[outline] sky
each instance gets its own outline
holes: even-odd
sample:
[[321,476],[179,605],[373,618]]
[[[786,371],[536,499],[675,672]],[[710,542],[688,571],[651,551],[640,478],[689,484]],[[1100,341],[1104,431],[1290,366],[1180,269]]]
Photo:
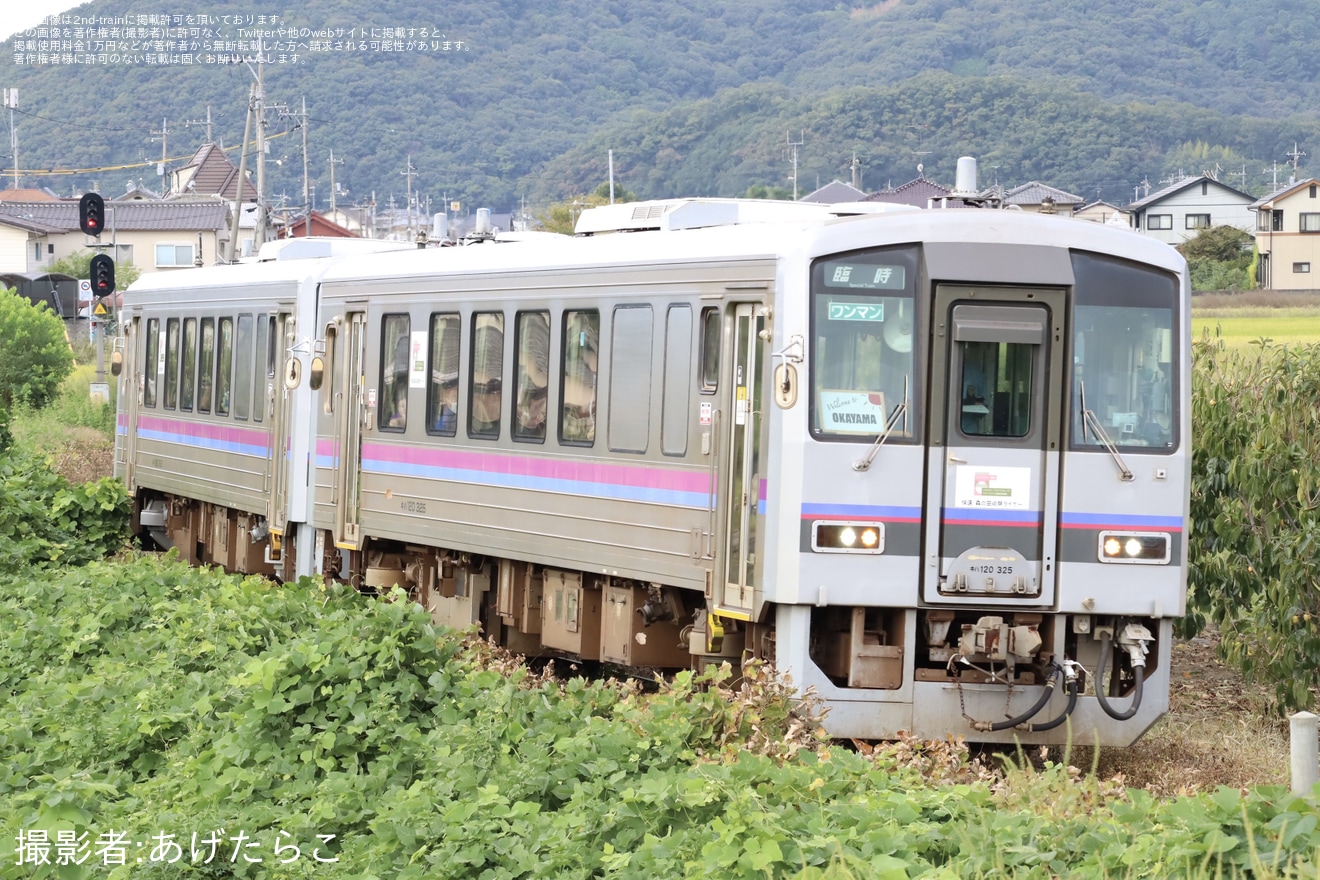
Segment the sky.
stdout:
[[80,5],[87,0],[0,0],[0,40],[8,39],[18,32],[35,26],[48,16],[66,11]]

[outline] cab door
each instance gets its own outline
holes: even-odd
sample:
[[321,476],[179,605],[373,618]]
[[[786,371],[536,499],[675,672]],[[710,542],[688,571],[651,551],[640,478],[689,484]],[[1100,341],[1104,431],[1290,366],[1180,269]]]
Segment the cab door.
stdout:
[[943,285],[937,288],[930,405],[932,428],[926,508],[927,565],[923,579],[923,600],[934,603],[962,602],[1049,605],[1054,599],[1060,449],[1062,424],[1064,291],[1060,290],[1020,290]]
[[723,441],[728,451],[725,476],[718,490],[725,499],[723,551],[726,559],[717,610],[726,616],[748,619],[754,602],[754,585],[756,580],[761,526],[761,470],[763,414],[761,373],[764,354],[764,343],[760,336],[765,320],[756,304],[749,303],[733,306],[731,326],[731,381],[724,384],[729,389],[725,412],[730,413]]

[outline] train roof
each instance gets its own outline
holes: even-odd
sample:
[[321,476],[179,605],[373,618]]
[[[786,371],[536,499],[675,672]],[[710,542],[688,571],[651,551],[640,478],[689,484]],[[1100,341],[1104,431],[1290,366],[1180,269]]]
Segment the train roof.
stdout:
[[312,242],[282,247],[274,259],[145,274],[127,290],[128,296],[208,287],[227,288],[313,281],[350,283],[367,279],[400,279],[446,274],[526,272],[594,266],[642,266],[684,261],[711,262],[777,259],[790,253],[805,258],[891,244],[943,242],[1050,246],[1112,254],[1181,273],[1185,260],[1169,245],[1128,230],[1071,218],[986,208],[915,209],[868,203],[827,205],[751,200],[700,199],[626,204],[593,209],[593,219],[577,228],[599,230],[589,234],[525,236],[513,241],[492,239],[458,246],[418,248],[409,243],[364,241],[338,250]]
[[[399,279],[437,274],[508,273],[601,266],[640,266],[679,262],[714,262],[773,259],[792,254],[805,258],[882,245],[928,242],[1040,245],[1113,254],[1178,272],[1184,270],[1185,262],[1173,247],[1134,232],[1076,219],[997,209],[954,208],[852,213],[852,206],[798,206],[786,203],[791,209],[774,216],[767,214],[746,222],[740,213],[730,223],[689,226],[681,222],[653,230],[558,237],[513,243],[486,242],[458,247],[432,248],[353,257],[334,262],[322,279],[329,284],[363,279]],[[706,200],[687,219],[711,220],[723,211],[727,219],[735,217],[730,205]]]

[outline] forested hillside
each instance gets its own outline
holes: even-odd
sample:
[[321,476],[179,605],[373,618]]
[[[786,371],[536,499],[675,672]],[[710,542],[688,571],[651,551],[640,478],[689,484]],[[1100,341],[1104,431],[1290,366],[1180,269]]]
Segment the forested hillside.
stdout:
[[[438,7],[413,0],[380,0],[367,10],[347,0],[310,0],[267,25],[343,34],[319,48],[304,35],[264,69],[270,135],[269,192],[295,206],[302,201],[301,100],[308,101],[310,176],[322,207],[327,202],[332,148],[343,201],[404,199],[409,159],[414,193],[507,211],[525,197],[534,206],[590,189],[604,179],[607,150],[614,149],[620,180],[639,196],[739,195],[751,185],[792,186],[785,142],[800,139],[798,181],[802,190],[849,175],[855,152],[867,190],[911,179],[922,161],[928,176],[949,180],[958,155],[981,156],[985,179],[1014,184],[1040,178],[1085,196],[1128,202],[1137,184],[1176,172],[1219,168],[1225,182],[1255,192],[1272,183],[1262,172],[1295,144],[1314,153],[1320,90],[1311,59],[1320,43],[1320,22],[1295,0],[1237,5],[1226,0],[1120,0],[1100,5],[1064,0],[1019,4],[996,0],[885,0],[877,4],[815,0],[682,0],[653,4],[575,0],[455,1]],[[182,63],[195,38],[160,64],[88,64],[8,41],[4,86],[19,88],[19,166],[25,170],[91,169],[81,175],[27,174],[23,181],[68,193],[96,186],[112,195],[133,179],[154,188],[161,149],[176,165],[206,138],[202,121],[211,107],[214,139],[232,147],[241,141],[252,69],[246,64]],[[342,37],[380,37],[385,27],[413,37],[426,31],[428,48],[341,48]],[[93,0],[76,12],[105,17],[144,12],[128,0]],[[256,0],[233,0],[214,15],[270,15]],[[232,22],[218,31],[237,40]]]

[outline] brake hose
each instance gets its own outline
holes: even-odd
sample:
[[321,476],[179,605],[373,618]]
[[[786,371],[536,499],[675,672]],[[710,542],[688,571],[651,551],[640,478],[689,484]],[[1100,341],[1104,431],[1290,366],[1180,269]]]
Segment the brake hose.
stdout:
[[[1144,663],[1133,665],[1134,687],[1131,706],[1122,713],[1113,708],[1104,693],[1103,684],[1098,674],[1095,689],[1097,700],[1105,713],[1116,720],[1122,721],[1130,719],[1137,713],[1142,699],[1144,678]],[[1100,659],[1098,665],[1098,672],[1103,673],[1110,665],[1113,654],[1112,636],[1106,634],[1101,637]]]

